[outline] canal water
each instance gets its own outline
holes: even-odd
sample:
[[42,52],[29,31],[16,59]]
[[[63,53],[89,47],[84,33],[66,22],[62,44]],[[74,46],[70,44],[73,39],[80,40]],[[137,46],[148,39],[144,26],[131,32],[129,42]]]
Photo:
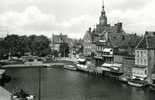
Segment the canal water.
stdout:
[[[80,72],[72,71],[67,70],[58,68],[42,68],[41,71],[41,100],[155,100],[155,92],[151,91],[148,89],[138,88],[130,86],[126,84],[113,79],[103,78],[105,77],[99,77]],[[7,69],[7,74],[11,75],[12,79],[9,83],[5,85],[5,88],[11,92],[13,92],[20,89],[23,89],[29,93],[33,94],[36,96],[36,100],[38,100],[39,80],[39,69],[37,68],[10,68],[12,69]]]

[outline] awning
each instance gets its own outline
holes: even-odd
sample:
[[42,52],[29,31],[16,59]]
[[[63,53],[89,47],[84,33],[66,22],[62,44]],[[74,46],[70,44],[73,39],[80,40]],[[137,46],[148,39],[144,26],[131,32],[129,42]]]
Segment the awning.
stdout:
[[78,61],[83,62],[87,61],[86,60],[86,59],[79,58]]
[[122,64],[114,63],[113,66],[116,67],[122,67]]
[[115,67],[119,68],[122,67],[122,64],[115,63],[113,64],[105,63],[101,65],[103,66],[101,67]]
[[111,69],[104,67],[102,67],[101,70],[106,71],[111,71]]
[[99,40],[99,42],[106,42],[106,40]]
[[112,52],[112,48],[106,48],[102,51],[105,52]]
[[113,65],[111,64],[106,63],[102,64],[102,67],[111,67]]

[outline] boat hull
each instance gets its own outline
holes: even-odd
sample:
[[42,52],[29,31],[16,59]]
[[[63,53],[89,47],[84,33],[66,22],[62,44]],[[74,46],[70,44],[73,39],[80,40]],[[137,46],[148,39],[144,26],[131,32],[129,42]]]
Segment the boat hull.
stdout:
[[128,84],[132,86],[139,87],[143,87],[145,85],[138,83],[136,83],[129,81],[128,80]]
[[78,69],[74,67],[75,68],[65,67],[64,68],[64,69],[76,71]]
[[145,81],[142,81],[138,80],[138,81],[133,79],[129,79],[128,82],[129,85],[137,87],[144,87],[148,85],[149,84]]
[[65,69],[75,71],[78,69],[76,67],[72,66],[65,65],[64,68]]
[[127,83],[128,82],[128,78],[124,77],[119,77],[119,80],[122,82]]

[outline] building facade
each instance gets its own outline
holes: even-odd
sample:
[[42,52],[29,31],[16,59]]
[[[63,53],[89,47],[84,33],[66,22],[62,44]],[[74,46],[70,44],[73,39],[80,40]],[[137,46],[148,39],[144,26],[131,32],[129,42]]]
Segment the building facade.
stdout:
[[59,51],[60,49],[60,44],[67,43],[67,37],[68,39],[67,35],[63,35],[62,33],[58,35],[54,35],[52,36],[51,45],[51,49],[54,50],[55,50]]
[[94,53],[95,53],[96,46],[93,42],[91,31],[91,28],[89,28],[89,29],[84,36],[83,41],[83,54],[86,56],[90,56]]
[[154,32],[146,32],[143,38],[139,43],[136,48],[135,53],[135,65],[132,69],[132,78],[137,78],[141,80],[144,80],[150,83],[152,82],[151,75],[152,77],[152,72],[155,66],[155,44],[154,46],[155,42],[155,35],[151,34]]

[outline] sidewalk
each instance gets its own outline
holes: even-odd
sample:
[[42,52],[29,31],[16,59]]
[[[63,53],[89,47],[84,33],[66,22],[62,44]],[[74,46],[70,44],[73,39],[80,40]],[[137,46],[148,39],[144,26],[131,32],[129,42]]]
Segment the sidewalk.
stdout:
[[11,93],[4,89],[5,88],[0,87],[0,100],[10,100],[11,98]]

